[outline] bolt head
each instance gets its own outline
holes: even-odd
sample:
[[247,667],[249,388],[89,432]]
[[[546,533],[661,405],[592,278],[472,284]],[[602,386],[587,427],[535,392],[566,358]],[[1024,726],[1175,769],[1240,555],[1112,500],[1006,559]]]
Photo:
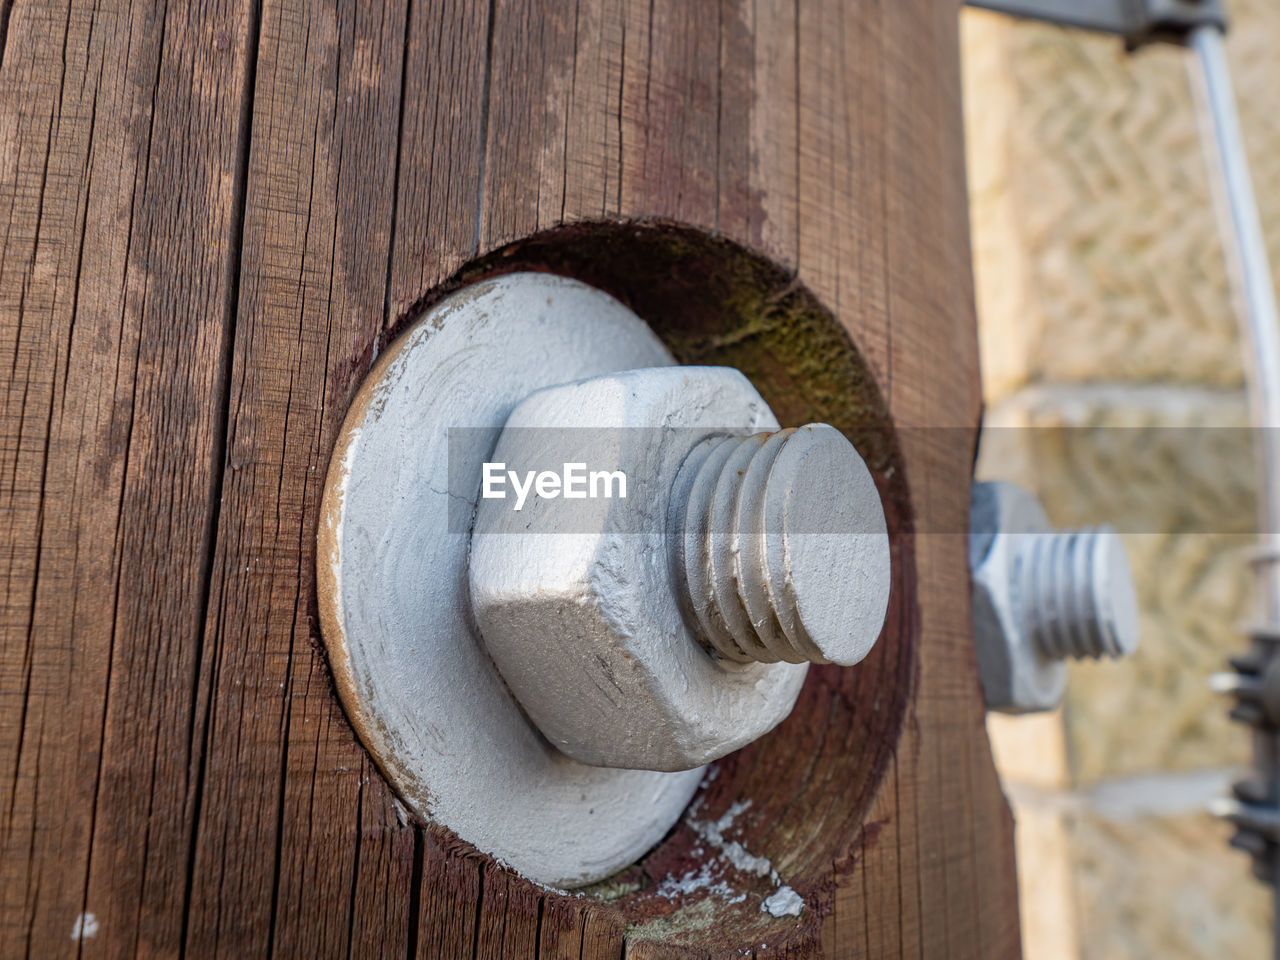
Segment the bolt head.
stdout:
[[469,573],[473,613],[487,650],[526,714],[554,746],[578,761],[599,766],[660,770],[690,769],[712,761],[760,737],[788,715],[803,683],[808,664],[731,662],[709,654],[694,640],[677,604],[668,519],[672,483],[685,457],[696,444],[734,433],[746,435],[779,427],[764,401],[741,373],[729,368],[673,367],[629,371],[538,391],[514,408],[491,459],[514,469],[560,469],[564,462],[586,462],[589,471],[623,471],[628,479],[628,497],[566,500],[530,498],[517,513],[509,500],[480,499],[472,538]]
[[972,600],[975,641],[985,701],[988,709],[1008,713],[1040,712],[1054,709],[1062,699],[1067,676],[1066,662],[1046,657],[1034,642],[1022,619],[1017,596],[1008,576],[1010,535],[995,537],[989,555],[988,565],[974,571]]
[[1053,710],[1061,700],[1067,679],[1066,663],[1046,656],[1034,641],[1022,608],[1024,600],[1016,586],[1021,581],[1016,571],[1023,554],[1019,549],[1019,539],[1051,530],[1047,516],[1036,499],[1012,483],[996,482],[974,484],[970,542],[972,575],[972,611],[976,651],[987,709],[1013,714]]

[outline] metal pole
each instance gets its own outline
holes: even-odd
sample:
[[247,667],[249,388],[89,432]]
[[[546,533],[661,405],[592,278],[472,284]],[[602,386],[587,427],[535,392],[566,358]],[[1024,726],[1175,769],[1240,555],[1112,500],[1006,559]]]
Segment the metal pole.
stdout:
[[[1263,618],[1253,631],[1253,644],[1247,666],[1231,685],[1236,693],[1245,693],[1244,687],[1263,685],[1280,633],[1280,359],[1280,325],[1273,282],[1247,160],[1221,30],[1215,26],[1199,26],[1190,32],[1187,42],[1197,55],[1195,73],[1202,138],[1213,175],[1214,196],[1237,303],[1251,415],[1258,439],[1260,547],[1255,558]],[[1272,885],[1277,919],[1280,923],[1280,854],[1273,814],[1280,806],[1280,738],[1260,711],[1254,714],[1254,778],[1236,787],[1242,801],[1228,801],[1219,808],[1246,833],[1244,846],[1253,848],[1260,872]],[[1277,936],[1274,956],[1280,960],[1280,940]]]
[[[1188,44],[1197,54],[1200,115],[1206,150],[1214,173],[1214,194],[1223,229],[1222,234],[1238,303],[1252,418],[1260,434],[1262,474],[1259,503],[1264,546],[1269,554],[1280,545],[1280,433],[1280,377],[1280,321],[1268,257],[1240,127],[1222,33],[1214,26],[1201,26],[1189,33]],[[1268,564],[1263,578],[1264,610],[1268,621],[1280,622],[1280,555]]]

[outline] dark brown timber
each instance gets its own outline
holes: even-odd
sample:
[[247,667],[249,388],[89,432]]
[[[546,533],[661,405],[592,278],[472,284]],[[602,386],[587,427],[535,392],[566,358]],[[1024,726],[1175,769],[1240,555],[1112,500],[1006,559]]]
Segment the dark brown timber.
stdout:
[[[412,308],[474,261],[491,268],[503,248],[564,224],[660,220],[751,248],[813,294],[851,335],[898,431],[905,488],[937,529],[962,530],[979,393],[962,151],[956,0],[193,0],[0,0],[0,690],[0,956],[564,958],[788,956],[1012,959],[1019,951],[1010,818],[990,760],[969,627],[965,541],[959,534],[917,533],[896,661],[846,678],[815,670],[801,710],[778,734],[729,761],[720,792],[759,785],[760,814],[744,835],[805,889],[807,914],[745,941],[727,924],[664,927],[632,902],[570,897],[529,885],[440,828],[412,821],[352,732],[332,689],[314,616],[314,535],[328,455],[359,381]],[[872,703],[904,698],[901,723],[848,728],[848,700]],[[857,798],[838,781],[839,757],[852,750],[883,758]],[[640,872],[679,863],[681,827]],[[702,357],[730,347],[774,374],[756,347],[706,342]],[[949,444],[916,427],[955,427]],[[680,353],[680,321],[664,331]]]

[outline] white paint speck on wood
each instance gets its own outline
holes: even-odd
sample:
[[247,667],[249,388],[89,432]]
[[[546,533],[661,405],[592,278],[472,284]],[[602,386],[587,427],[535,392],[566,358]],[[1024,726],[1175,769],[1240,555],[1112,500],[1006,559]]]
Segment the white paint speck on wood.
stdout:
[[90,912],[82,912],[77,917],[73,925],[71,936],[72,941],[80,941],[92,938],[98,933],[99,923],[95,915]]
[[762,902],[762,910],[766,911],[775,917],[792,916],[799,916],[802,910],[804,901],[794,889],[789,886],[782,886],[773,894]]

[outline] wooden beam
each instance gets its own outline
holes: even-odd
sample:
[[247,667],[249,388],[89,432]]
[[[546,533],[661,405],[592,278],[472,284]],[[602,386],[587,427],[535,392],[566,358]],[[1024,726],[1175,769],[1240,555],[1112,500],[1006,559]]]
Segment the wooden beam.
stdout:
[[[413,822],[352,733],[331,687],[314,613],[314,532],[328,455],[358,382],[416,305],[474,259],[563,223],[663,217],[758,250],[816,295],[852,335],[898,428],[907,482],[921,529],[962,530],[979,394],[961,139],[955,3],[938,0],[718,0],[494,0],[490,3],[328,0],[218,0],[195,5],[34,0],[6,6],[0,77],[0,356],[8,359],[0,437],[0,504],[7,519],[0,647],[1,943],[41,958],[92,952],[205,956],[619,957],[628,919],[616,907],[533,888],[437,827]],[[923,530],[914,537],[917,614],[899,661],[834,680],[815,670],[814,710],[737,762],[743,784],[790,776],[798,799],[763,794],[751,837],[781,866],[811,880],[816,914],[758,954],[865,957],[1016,957],[1018,948],[1010,821],[989,757],[969,630],[964,538]],[[909,698],[898,742],[869,742],[845,706],[882,696]],[[718,934],[704,943],[631,939],[628,956],[705,956],[733,946]],[[840,758],[862,751],[878,774],[849,795]],[[819,866],[836,830],[841,852]]]

